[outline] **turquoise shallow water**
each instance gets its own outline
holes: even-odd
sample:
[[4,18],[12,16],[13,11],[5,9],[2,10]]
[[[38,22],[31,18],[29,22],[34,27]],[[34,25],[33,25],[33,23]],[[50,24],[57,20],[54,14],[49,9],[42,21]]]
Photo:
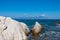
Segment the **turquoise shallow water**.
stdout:
[[[60,25],[57,25],[56,22],[60,22],[60,19],[29,19],[31,20],[27,19],[14,19],[20,22],[23,22],[27,24],[30,30],[34,27],[36,21],[37,21],[44,27],[44,31],[40,34],[39,39],[40,40],[60,40]],[[34,39],[33,38],[31,34],[30,39],[30,40]]]

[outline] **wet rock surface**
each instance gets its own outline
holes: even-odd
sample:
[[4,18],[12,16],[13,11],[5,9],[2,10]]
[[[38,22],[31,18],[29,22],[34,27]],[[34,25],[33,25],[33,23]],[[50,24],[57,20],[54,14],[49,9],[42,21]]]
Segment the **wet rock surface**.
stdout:
[[[53,31],[49,31],[44,33],[43,33],[39,35],[39,40],[60,40],[60,32]],[[34,40],[32,34],[30,36],[30,40]]]

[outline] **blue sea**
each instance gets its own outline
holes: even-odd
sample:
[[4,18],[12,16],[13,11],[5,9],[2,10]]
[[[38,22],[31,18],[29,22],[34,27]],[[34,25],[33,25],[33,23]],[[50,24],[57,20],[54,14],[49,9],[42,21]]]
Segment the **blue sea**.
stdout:
[[[20,22],[23,22],[27,24],[30,30],[34,27],[36,21],[40,23],[44,28],[43,32],[39,35],[39,40],[60,40],[60,25],[56,24],[56,22],[60,22],[60,19],[14,19]],[[32,40],[33,38],[31,34],[30,39]]]

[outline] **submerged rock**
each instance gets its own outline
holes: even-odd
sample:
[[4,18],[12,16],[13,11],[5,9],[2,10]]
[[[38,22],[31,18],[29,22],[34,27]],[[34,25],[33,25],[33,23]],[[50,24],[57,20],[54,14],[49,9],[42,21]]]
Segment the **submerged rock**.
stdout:
[[60,26],[60,22],[56,22],[56,25]]
[[60,32],[54,31],[48,31],[46,32],[40,35],[43,35],[39,37],[40,39],[38,40],[60,40]]

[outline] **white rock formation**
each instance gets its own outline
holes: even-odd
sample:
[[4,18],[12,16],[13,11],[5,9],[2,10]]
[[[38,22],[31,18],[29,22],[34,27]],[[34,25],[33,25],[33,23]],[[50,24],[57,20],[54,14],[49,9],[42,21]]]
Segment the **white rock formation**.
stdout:
[[5,21],[5,17],[1,16],[0,17],[0,32],[2,32],[6,27],[5,23],[4,25]]
[[3,30],[7,27],[6,26],[0,23],[0,40],[4,40],[4,36],[2,34]]
[[0,40],[5,40],[4,37],[0,31]]
[[[0,29],[1,30],[0,33],[2,33],[2,34],[1,36],[0,39],[2,39],[2,40],[26,40],[27,38],[24,32],[22,27],[20,27],[20,25],[18,21],[16,21],[9,17],[6,17],[6,18],[5,17],[0,17]],[[4,24],[5,26],[3,26]],[[2,37],[4,38],[2,39]],[[2,26],[1,25],[2,25]],[[7,27],[7,28],[6,27]],[[6,28],[6,29],[5,29]],[[2,35],[3,35],[3,36]]]
[[42,32],[43,28],[37,21],[35,24],[35,25],[32,30],[32,34],[34,38],[34,40],[38,40],[38,35],[39,37],[40,32]]
[[20,24],[23,28],[23,30],[27,37],[28,35],[29,37],[30,31],[28,27],[25,23],[21,22],[20,23]]

